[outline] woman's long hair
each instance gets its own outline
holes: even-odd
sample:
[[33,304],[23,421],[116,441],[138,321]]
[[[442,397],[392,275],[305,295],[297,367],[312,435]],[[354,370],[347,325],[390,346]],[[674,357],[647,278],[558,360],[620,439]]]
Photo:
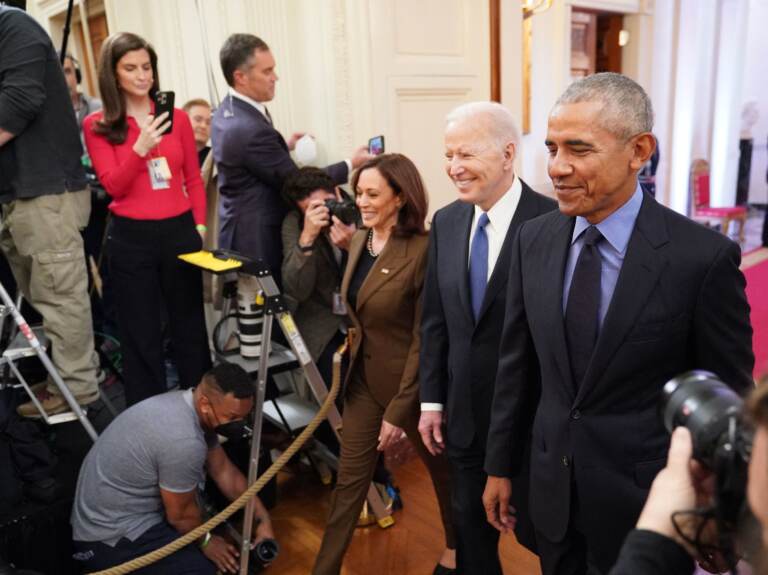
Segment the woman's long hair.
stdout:
[[127,132],[126,109],[125,98],[119,86],[116,68],[119,61],[127,52],[145,49],[149,55],[153,73],[153,84],[150,90],[150,96],[153,97],[159,89],[159,81],[157,65],[157,55],[152,45],[136,34],[125,32],[121,32],[109,36],[103,44],[99,60],[98,73],[99,88],[103,104],[103,115],[101,120],[94,125],[94,132],[104,136],[111,144],[122,144],[125,140]]
[[356,190],[360,174],[368,169],[376,169],[386,181],[396,195],[402,198],[403,204],[398,213],[397,222],[393,229],[393,235],[403,237],[426,234],[425,221],[428,209],[428,200],[426,190],[417,168],[409,158],[399,153],[391,153],[376,156],[362,164],[353,175],[351,183],[352,189]]

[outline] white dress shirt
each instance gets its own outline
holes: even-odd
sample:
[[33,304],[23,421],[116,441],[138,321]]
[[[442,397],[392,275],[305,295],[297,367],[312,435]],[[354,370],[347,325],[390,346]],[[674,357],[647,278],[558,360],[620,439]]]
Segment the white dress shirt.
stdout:
[[[519,178],[515,177],[513,184],[505,193],[491,208],[487,213],[489,221],[485,228],[488,244],[488,281],[491,276],[504,242],[506,235],[519,203],[522,191],[522,187]],[[471,244],[479,219],[483,212],[479,206],[475,205],[473,219],[468,240],[468,254],[471,254]],[[443,411],[443,405],[439,403],[421,403],[421,411]],[[469,270],[469,257],[466,264]]]

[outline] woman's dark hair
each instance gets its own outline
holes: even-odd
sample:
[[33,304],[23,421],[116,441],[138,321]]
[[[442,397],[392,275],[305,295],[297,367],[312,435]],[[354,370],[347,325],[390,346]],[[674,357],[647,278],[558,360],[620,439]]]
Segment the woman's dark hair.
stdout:
[[313,167],[303,167],[288,176],[285,181],[282,192],[285,199],[292,207],[297,207],[298,202],[304,199],[317,189],[321,189],[334,194],[335,189],[335,185],[334,181],[326,172],[319,168]]
[[352,177],[351,185],[356,195],[359,177],[365,170],[376,169],[387,182],[397,196],[402,196],[403,204],[398,213],[397,222],[393,230],[395,236],[425,235],[425,220],[428,208],[428,199],[422,179],[416,167],[411,160],[402,154],[391,153],[376,156],[366,162],[357,169]]
[[157,56],[153,47],[145,40],[136,34],[125,32],[110,35],[103,44],[99,60],[98,73],[99,88],[103,104],[103,115],[101,120],[94,125],[94,132],[104,136],[111,144],[122,144],[125,140],[127,132],[126,107],[125,99],[120,89],[117,74],[117,63],[128,52],[145,49],[149,55],[153,73],[153,84],[150,90],[150,96],[154,96],[159,89],[159,81],[157,65]]

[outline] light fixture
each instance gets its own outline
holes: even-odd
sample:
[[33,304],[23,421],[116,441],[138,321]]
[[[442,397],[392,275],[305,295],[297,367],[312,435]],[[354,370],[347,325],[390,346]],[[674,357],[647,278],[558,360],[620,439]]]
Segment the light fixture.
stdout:
[[522,7],[523,13],[523,17],[527,18],[537,13],[544,12],[550,8],[554,0],[521,0]]
[[630,39],[630,33],[627,29],[622,29],[619,33],[618,39],[618,43],[620,47],[624,47],[625,46],[629,43]]

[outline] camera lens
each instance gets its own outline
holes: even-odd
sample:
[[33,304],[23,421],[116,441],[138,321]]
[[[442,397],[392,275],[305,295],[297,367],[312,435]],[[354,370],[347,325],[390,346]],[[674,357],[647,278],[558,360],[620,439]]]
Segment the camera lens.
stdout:
[[712,458],[720,438],[727,429],[730,421],[741,412],[743,401],[741,397],[712,373],[701,370],[695,370],[680,375],[667,382],[663,390],[662,411],[664,424],[669,432],[681,425],[688,428],[693,438],[694,454],[699,460],[708,465],[712,465]]

